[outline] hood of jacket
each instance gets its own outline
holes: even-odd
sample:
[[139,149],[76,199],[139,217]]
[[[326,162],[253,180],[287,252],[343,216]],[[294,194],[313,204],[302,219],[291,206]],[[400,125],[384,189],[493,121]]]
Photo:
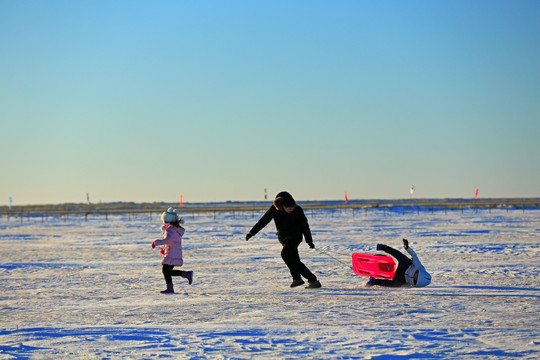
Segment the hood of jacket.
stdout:
[[[424,287],[430,284],[432,279],[430,274],[426,270],[418,258],[414,251],[409,245],[407,251],[412,257],[413,264],[405,271],[405,278],[406,282],[413,286],[418,287]],[[418,277],[416,282],[414,279],[414,275],[418,270]]]

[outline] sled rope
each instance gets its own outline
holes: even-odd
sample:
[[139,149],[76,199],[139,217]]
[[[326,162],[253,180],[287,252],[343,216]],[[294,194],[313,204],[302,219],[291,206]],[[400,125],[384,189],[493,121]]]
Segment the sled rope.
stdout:
[[325,251],[319,248],[315,248],[315,250],[329,257],[342,264],[347,266],[348,268],[352,268],[352,266],[350,263],[346,263],[343,261],[333,256],[327,251]]

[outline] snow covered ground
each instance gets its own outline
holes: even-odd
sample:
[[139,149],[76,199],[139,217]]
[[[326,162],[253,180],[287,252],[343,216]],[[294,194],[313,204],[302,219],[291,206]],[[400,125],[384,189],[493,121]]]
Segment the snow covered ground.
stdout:
[[[0,359],[136,359],[159,358],[190,359],[278,359],[282,358],[315,359],[433,359],[540,358],[540,210],[478,210],[421,212],[370,210],[367,214],[363,212],[319,210],[307,212],[317,249],[311,251],[305,243],[300,246],[302,260],[320,277],[323,289],[289,288],[290,277],[281,257],[273,223],[247,243],[243,236],[263,213],[228,213],[187,215],[184,242],[184,270],[195,270],[194,285],[188,286],[184,279],[174,278],[176,295],[163,295],[158,292],[164,288],[158,249],[152,250],[149,243],[160,236],[158,215],[96,217],[29,219],[0,217]],[[375,252],[376,243],[384,243],[401,249],[402,237],[407,238],[433,277],[432,285],[424,289],[391,289],[363,286],[367,278],[356,276],[349,266],[352,252]]]

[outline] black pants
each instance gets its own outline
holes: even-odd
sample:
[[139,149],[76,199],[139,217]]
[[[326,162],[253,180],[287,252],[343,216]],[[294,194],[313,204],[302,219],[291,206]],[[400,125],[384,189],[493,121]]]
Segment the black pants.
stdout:
[[162,271],[167,285],[168,284],[172,284],[172,276],[183,276],[184,271],[178,270],[173,270],[174,266],[175,265],[171,265],[163,264],[162,267]]
[[301,262],[298,251],[298,247],[300,243],[293,242],[295,243],[284,243],[281,253],[281,257],[289,269],[291,274],[292,278],[296,280],[301,279],[301,275],[309,281],[307,282],[313,282],[317,280],[316,276]]
[[373,285],[377,285],[389,287],[400,287],[406,284],[405,276],[405,272],[413,263],[411,259],[397,250],[391,247],[387,247],[385,252],[393,256],[398,261],[398,265],[396,271],[392,280],[382,279],[375,279],[372,283]]

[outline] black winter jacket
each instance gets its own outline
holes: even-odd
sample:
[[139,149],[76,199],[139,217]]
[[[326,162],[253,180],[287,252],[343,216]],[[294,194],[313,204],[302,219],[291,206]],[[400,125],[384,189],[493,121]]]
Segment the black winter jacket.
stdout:
[[303,210],[299,205],[296,205],[293,211],[289,214],[284,211],[278,210],[272,205],[251,230],[250,232],[253,236],[262,229],[273,219],[277,230],[278,241],[279,240],[281,244],[301,244],[303,234],[307,244],[312,244],[313,240],[308,222]]

